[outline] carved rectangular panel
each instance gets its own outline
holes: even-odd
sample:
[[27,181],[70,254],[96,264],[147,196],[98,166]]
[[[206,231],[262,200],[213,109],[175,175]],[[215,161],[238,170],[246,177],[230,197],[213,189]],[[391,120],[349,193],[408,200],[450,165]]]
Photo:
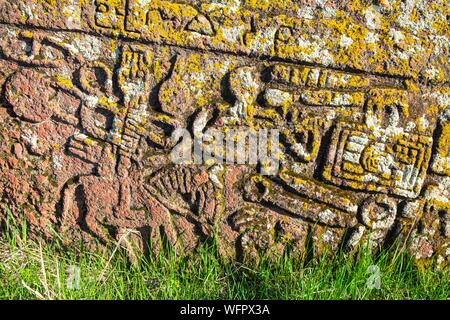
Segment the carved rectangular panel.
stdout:
[[324,178],[338,185],[360,190],[373,191],[413,198],[418,196],[423,184],[431,155],[432,139],[426,136],[403,134],[390,138],[383,133],[378,138],[369,130],[363,126],[339,123],[334,130],[327,162],[323,174]]

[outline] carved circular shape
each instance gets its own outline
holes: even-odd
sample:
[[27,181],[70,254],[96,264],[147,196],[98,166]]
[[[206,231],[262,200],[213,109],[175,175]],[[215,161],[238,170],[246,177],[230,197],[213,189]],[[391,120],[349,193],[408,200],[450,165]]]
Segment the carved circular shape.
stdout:
[[365,202],[361,207],[361,218],[363,223],[368,227],[374,230],[377,229],[389,229],[394,222],[397,212],[397,206],[396,202],[392,199],[388,197],[382,195],[380,196],[375,196],[368,199]]
[[87,93],[92,95],[111,94],[112,92],[112,73],[110,69],[104,64],[100,62],[96,61],[97,62],[90,63],[80,68],[79,73],[79,79],[81,88]]
[[8,81],[6,85],[6,89],[5,98],[11,105],[15,114],[24,120],[35,123],[43,122],[51,117],[53,113],[51,107],[51,99],[56,94],[53,88],[50,87],[50,82],[39,73],[29,69],[24,69],[14,74]]

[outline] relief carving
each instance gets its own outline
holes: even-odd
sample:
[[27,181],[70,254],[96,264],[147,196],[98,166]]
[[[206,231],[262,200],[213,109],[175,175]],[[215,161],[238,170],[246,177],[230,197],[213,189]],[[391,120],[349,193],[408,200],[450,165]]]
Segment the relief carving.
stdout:
[[[15,218],[26,217],[32,235],[52,238],[54,229],[69,246],[81,241],[94,248],[101,248],[125,238],[123,245],[133,259],[138,251],[157,253],[167,244],[181,254],[189,254],[205,241],[218,240],[220,254],[257,263],[263,254],[274,258],[288,251],[306,259],[343,249],[350,254],[367,242],[374,251],[400,241],[403,249],[416,257],[418,264],[444,267],[449,262],[450,142],[448,66],[434,62],[427,44],[416,34],[395,29],[374,31],[371,26],[345,20],[340,23],[360,36],[342,34],[334,17],[318,21],[276,11],[263,12],[245,5],[239,9],[205,3],[153,1],[96,0],[54,28],[35,18],[23,23],[0,14],[0,110],[0,191],[1,201],[15,213]],[[5,6],[5,12],[26,5],[20,2]],[[412,43],[424,50],[412,51]],[[76,24],[75,16],[87,18]],[[177,153],[186,156],[174,162]],[[0,221],[6,216],[0,210]],[[324,42],[324,38],[340,40]]]

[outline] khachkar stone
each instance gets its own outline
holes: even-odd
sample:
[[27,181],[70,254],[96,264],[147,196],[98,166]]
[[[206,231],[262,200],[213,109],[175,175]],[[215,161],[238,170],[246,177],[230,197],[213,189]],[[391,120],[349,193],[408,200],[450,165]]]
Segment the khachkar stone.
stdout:
[[[260,255],[279,256],[288,250],[301,258],[341,249],[351,253],[367,242],[374,250],[394,243],[414,255],[420,265],[446,266],[450,259],[450,62],[450,11],[447,1],[355,0],[342,1],[286,0],[273,1],[231,0],[191,1],[121,0],[0,0],[0,153],[1,220],[12,214],[17,221],[26,221],[31,236],[49,239],[57,237],[69,245],[83,242],[93,248],[121,241],[127,249],[158,252],[165,241],[180,253],[190,253],[207,240],[217,239],[222,256],[258,260]],[[240,149],[213,143],[226,136],[234,141],[246,132],[277,132],[279,139],[266,141],[267,148],[277,152],[270,162],[260,158],[236,161],[265,139],[245,140]],[[214,155],[208,159],[188,158],[178,161],[172,155],[195,149],[197,153]],[[277,160],[277,170],[265,170]]]

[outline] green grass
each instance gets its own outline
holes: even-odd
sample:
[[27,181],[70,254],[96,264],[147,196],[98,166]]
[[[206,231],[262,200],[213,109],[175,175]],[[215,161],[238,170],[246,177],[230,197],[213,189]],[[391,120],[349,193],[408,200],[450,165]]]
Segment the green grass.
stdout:
[[[146,258],[133,265],[120,250],[98,253],[93,253],[86,250],[62,250],[57,242],[41,244],[27,240],[26,235],[26,228],[12,228],[7,225],[7,230],[0,239],[0,299],[448,299],[450,291],[448,272],[436,272],[431,270],[419,271],[406,255],[386,251],[376,257],[362,250],[358,259],[353,260],[337,254],[333,259],[321,259],[307,263],[284,257],[276,261],[262,261],[258,267],[250,267],[234,262],[225,262],[218,255],[214,245],[206,246],[199,249],[199,254],[189,258],[177,257],[173,252],[167,251],[154,259]],[[367,271],[374,265],[380,268],[381,287],[370,289],[367,283],[372,273]],[[76,268],[80,269],[80,279],[78,288],[71,286],[70,276]]]

